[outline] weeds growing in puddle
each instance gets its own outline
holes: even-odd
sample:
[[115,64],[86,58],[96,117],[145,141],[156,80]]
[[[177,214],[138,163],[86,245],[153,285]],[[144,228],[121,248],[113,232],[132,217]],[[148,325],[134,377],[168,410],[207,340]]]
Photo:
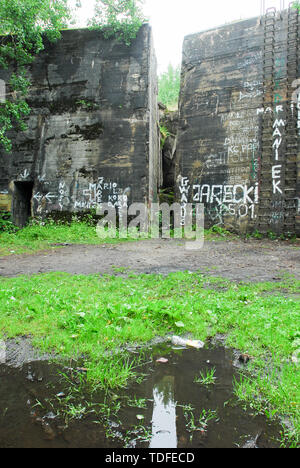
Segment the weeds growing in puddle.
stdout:
[[143,409],[147,408],[147,399],[134,397],[133,399],[129,399],[127,403],[128,406],[131,407]]
[[81,419],[87,412],[87,408],[81,404],[76,405],[74,404],[69,404],[66,409],[65,412],[66,417],[67,415],[68,420],[73,419]]
[[138,441],[144,443],[150,442],[150,441],[152,437],[152,429],[149,427],[140,424],[135,426],[130,430],[126,432],[124,439],[125,444],[125,448],[133,448],[136,442]]
[[187,431],[191,433],[190,440],[192,440],[194,432],[199,431],[204,434],[207,430],[209,421],[218,419],[217,411],[203,409],[200,414],[198,418],[195,415],[194,410],[195,409],[188,405],[183,407],[183,411],[184,417],[186,421],[186,425]]
[[215,373],[216,371],[214,367],[213,369],[202,372],[200,370],[200,375],[199,377],[195,377],[194,382],[202,385],[207,386],[214,384],[216,380]]

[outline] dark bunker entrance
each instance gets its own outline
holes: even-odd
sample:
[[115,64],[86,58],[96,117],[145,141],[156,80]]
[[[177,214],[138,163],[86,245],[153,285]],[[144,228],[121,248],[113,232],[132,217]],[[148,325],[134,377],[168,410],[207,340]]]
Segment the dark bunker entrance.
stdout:
[[13,221],[16,225],[20,227],[24,227],[28,222],[28,221],[31,216],[31,204],[33,193],[33,188],[34,182],[14,182],[14,189],[13,212]]

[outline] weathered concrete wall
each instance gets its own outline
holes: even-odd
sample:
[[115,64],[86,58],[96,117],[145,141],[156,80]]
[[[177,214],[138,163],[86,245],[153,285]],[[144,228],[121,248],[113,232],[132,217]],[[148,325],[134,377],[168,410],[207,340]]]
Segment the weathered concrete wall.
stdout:
[[174,192],[175,183],[176,177],[176,150],[177,140],[178,118],[178,111],[170,111],[166,110],[159,112],[162,114],[160,118],[160,124],[164,129],[165,132],[167,129],[167,135],[161,147],[163,171],[163,177],[162,188],[165,190]]
[[[47,44],[44,52],[39,55],[30,70],[32,85],[28,101],[33,111],[28,120],[28,131],[13,134],[13,155],[0,153],[0,189],[3,199],[12,198],[14,217],[18,218],[20,195],[16,194],[16,182],[27,182],[32,184],[31,212],[34,216],[47,214],[51,212],[80,212],[96,208],[98,202],[111,202],[114,206],[134,201],[150,203],[157,198],[157,192],[160,176],[157,97],[156,60],[153,48],[151,28],[145,24],[141,29],[136,40],[128,47],[114,40],[105,40],[99,32],[86,30],[71,30],[62,32],[62,39],[54,45]],[[0,71],[0,78],[6,79],[5,72]]]
[[[287,12],[273,19],[267,18],[267,23],[259,18],[241,21],[212,30],[186,37],[184,42],[177,155],[177,192],[183,208],[188,201],[204,202],[207,225],[218,225],[244,232],[253,230],[295,233],[299,228],[297,213],[299,209],[299,154],[297,167],[298,140],[296,104],[291,109],[292,81],[300,77],[299,62],[299,16],[294,9],[289,18]],[[298,187],[296,180],[298,170]],[[296,53],[294,47],[296,37]]]

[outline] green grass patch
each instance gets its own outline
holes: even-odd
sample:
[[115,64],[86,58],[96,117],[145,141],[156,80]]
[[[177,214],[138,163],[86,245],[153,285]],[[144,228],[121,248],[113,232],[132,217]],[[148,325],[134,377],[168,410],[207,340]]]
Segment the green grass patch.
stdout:
[[[70,223],[59,223],[49,220],[44,223],[36,221],[22,229],[18,230],[9,230],[0,232],[0,256],[7,256],[15,254],[30,254],[45,250],[49,250],[60,247],[55,244],[98,245],[107,243],[112,244],[128,241],[137,241],[137,237],[129,234],[128,238],[118,237],[114,238],[108,237],[104,239],[99,237],[94,224],[81,221],[74,221]],[[238,237],[221,228],[215,227],[205,231],[205,238],[207,241],[214,240],[231,240]],[[146,239],[147,235],[141,235],[140,239]]]
[[127,277],[103,276],[76,276],[60,273],[54,273],[29,277],[5,278],[0,280],[0,332],[3,336],[12,337],[30,335],[34,344],[44,351],[53,351],[67,357],[82,356],[90,384],[106,389],[123,386],[135,373],[135,364],[129,354],[120,352],[125,345],[145,343],[156,336],[191,333],[194,337],[204,341],[218,333],[227,334],[227,345],[237,348],[253,357],[251,364],[251,370],[237,386],[236,391],[239,397],[267,415],[287,414],[293,421],[295,430],[291,437],[294,444],[300,432],[300,378],[299,367],[291,358],[300,346],[300,307],[298,298],[292,296],[300,291],[300,282],[288,277],[282,283],[236,284],[220,278],[208,278],[200,273],[179,272],[167,276],[153,275],[131,275]]
[[131,238],[127,239],[110,238],[102,239],[97,235],[96,227],[84,222],[77,221],[69,224],[58,223],[52,222],[48,222],[44,225],[38,223],[30,225],[15,232],[0,232],[0,255],[5,256],[15,254],[27,254],[58,247],[53,245],[61,243],[98,245],[106,243],[118,243],[122,241],[131,240]]
[[241,238],[236,234],[235,234],[220,226],[215,225],[217,226],[214,226],[209,229],[205,229],[204,233],[205,237],[205,240],[212,240],[216,241],[233,240]]

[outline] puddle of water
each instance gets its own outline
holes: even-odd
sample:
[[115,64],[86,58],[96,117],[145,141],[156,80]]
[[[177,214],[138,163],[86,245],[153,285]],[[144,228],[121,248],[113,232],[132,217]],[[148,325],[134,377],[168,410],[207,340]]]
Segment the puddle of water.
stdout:
[[165,375],[161,380],[154,385],[153,390],[153,404],[152,427],[152,435],[149,448],[177,448],[176,411],[176,406],[174,390],[175,390],[175,375]]
[[[233,353],[223,348],[195,350],[191,349],[174,350],[166,345],[160,345],[151,351],[151,361],[141,370],[148,375],[141,383],[136,383],[116,394],[112,394],[108,405],[103,407],[103,394],[98,394],[88,398],[54,398],[63,391],[67,396],[67,390],[58,374],[59,366],[45,362],[36,362],[24,365],[21,369],[14,369],[6,365],[0,364],[0,447],[14,447],[57,448],[64,447],[111,448],[132,447],[157,448],[228,448],[242,446],[269,448],[277,447],[281,428],[278,424],[271,423],[261,416],[255,416],[244,411],[233,395],[232,383],[234,376],[238,378],[237,372],[232,365]],[[204,372],[215,369],[215,384],[207,386],[194,382],[200,371]],[[62,415],[56,416],[61,409],[58,401],[72,409],[81,418],[70,420],[67,424]],[[155,361],[162,356],[169,361],[164,364]],[[80,415],[82,407],[89,409],[86,415]],[[96,405],[88,407],[89,402]]]

